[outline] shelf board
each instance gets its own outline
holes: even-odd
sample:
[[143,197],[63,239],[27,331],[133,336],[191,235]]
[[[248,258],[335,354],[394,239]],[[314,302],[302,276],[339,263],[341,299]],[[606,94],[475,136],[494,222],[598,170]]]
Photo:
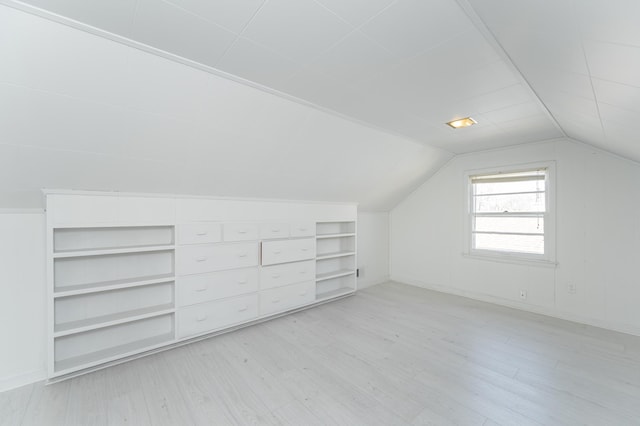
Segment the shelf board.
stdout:
[[53,259],[63,258],[84,257],[105,255],[149,252],[174,250],[176,245],[150,245],[148,246],[118,247],[114,248],[106,248],[87,250],[68,250],[53,252]]
[[327,253],[317,255],[316,260],[320,260],[336,258],[350,256],[355,255],[355,251],[347,251],[343,252],[339,252]]
[[160,305],[107,315],[98,317],[59,324],[54,327],[54,338],[70,335],[121,324],[168,314],[175,312],[175,307],[171,304]]
[[156,336],[122,345],[117,346],[62,360],[55,362],[54,368],[56,376],[65,374],[82,369],[123,358],[160,347],[164,346],[175,341],[175,337],[173,332]]
[[341,288],[329,291],[317,293],[316,296],[316,301],[328,300],[329,299],[341,296],[355,292],[355,288],[346,287]]
[[164,275],[159,275],[130,279],[107,281],[87,284],[68,286],[58,289],[54,291],[54,298],[59,298],[107,291],[128,288],[143,286],[173,281],[175,280],[175,276],[172,274],[162,274]]
[[342,269],[344,270],[333,271],[328,273],[318,274],[316,276],[316,282],[318,282],[341,277],[350,275],[355,274],[356,271],[352,269]]
[[326,234],[318,235],[317,234],[316,239],[328,239],[333,238],[350,237],[354,237],[357,235],[354,233],[339,233],[337,234]]

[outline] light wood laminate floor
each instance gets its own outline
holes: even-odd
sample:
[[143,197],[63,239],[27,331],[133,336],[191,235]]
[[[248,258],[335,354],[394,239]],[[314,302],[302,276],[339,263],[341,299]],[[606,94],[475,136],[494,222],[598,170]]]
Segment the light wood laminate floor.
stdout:
[[35,384],[0,394],[0,425],[228,425],[243,424],[292,425],[400,425],[404,424],[463,425],[640,425],[640,338],[395,283],[387,283],[361,291],[356,296],[49,386]]

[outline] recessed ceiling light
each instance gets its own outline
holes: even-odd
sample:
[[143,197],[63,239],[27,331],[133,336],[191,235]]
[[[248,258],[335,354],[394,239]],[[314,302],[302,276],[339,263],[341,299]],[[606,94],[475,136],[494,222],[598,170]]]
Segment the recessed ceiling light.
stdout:
[[449,126],[456,129],[459,128],[468,127],[478,123],[471,117],[467,117],[465,118],[459,119],[446,123]]

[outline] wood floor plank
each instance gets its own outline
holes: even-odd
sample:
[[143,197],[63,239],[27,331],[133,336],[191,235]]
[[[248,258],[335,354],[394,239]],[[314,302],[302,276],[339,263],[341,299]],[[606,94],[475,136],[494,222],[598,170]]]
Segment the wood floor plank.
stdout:
[[360,291],[354,296],[226,334],[48,386],[38,383],[0,394],[0,426],[8,425],[293,425],[470,425],[474,426],[517,425],[640,425],[640,338],[391,282]]

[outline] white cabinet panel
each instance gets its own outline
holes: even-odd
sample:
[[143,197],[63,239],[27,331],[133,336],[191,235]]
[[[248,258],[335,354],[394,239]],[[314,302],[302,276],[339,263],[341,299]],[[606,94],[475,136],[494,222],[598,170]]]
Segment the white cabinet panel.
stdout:
[[266,290],[260,292],[260,315],[268,315],[285,311],[289,309],[311,303],[315,300],[315,283],[312,281]]
[[203,273],[229,269],[234,269],[258,265],[258,242],[252,243],[222,244],[180,246],[176,251],[176,269],[177,275],[186,275]]
[[272,239],[285,238],[289,237],[289,223],[266,223],[260,225],[260,239]]
[[66,195],[47,195],[47,209],[50,221],[53,226],[62,226],[90,224],[94,226],[99,225],[117,223],[118,201],[117,197],[109,196],[88,196]]
[[257,224],[249,223],[225,223],[223,226],[223,235],[224,241],[243,241],[258,240],[258,228]]
[[260,289],[266,289],[284,286],[305,281],[313,280],[315,277],[315,260],[304,261],[262,267],[260,274]]
[[259,276],[257,268],[246,268],[233,270],[181,277],[177,281],[177,298],[179,306],[185,306],[239,295],[258,291],[258,286]]
[[316,228],[315,222],[293,222],[290,226],[290,237],[308,237],[315,236],[315,232]]
[[124,197],[122,196],[118,198],[118,222],[126,224],[131,223],[150,225],[155,224],[175,224],[175,200],[170,198],[136,197]]
[[277,241],[268,241],[262,243],[262,265],[268,265],[312,259],[315,257],[315,238]]
[[222,241],[222,226],[218,223],[211,223],[203,222],[201,223],[182,224],[177,226],[177,240],[178,244],[188,245],[189,244],[196,244],[213,243]]
[[234,298],[204,303],[182,308],[178,310],[178,339],[183,338],[212,331],[243,322],[248,321],[258,316],[258,294],[251,294]]

